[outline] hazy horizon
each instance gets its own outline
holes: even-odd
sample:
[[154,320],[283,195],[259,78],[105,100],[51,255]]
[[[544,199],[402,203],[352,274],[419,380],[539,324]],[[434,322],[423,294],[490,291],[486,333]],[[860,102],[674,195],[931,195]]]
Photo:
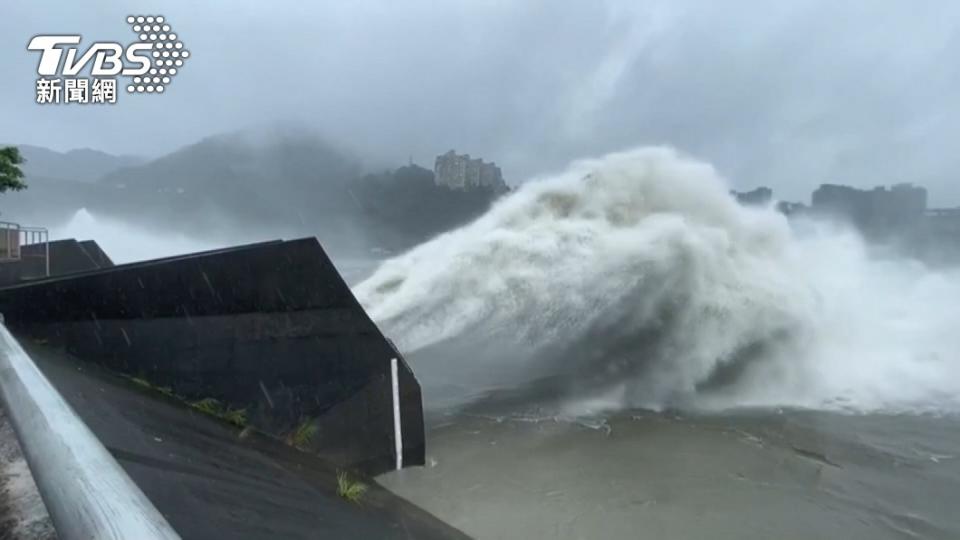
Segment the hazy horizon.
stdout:
[[25,49],[30,37],[43,33],[80,33],[83,46],[100,40],[134,41],[124,17],[159,9],[153,4],[98,0],[93,5],[13,3],[0,23],[0,68],[6,75],[0,82],[1,140],[66,151],[77,147],[154,158],[219,133],[291,120],[306,125],[375,166],[416,162],[430,167],[434,156],[451,148],[498,162],[511,184],[558,171],[577,159],[643,145],[668,145],[712,164],[738,190],[767,185],[783,200],[805,200],[820,183],[842,183],[864,188],[910,181],[928,188],[932,206],[960,206],[960,184],[954,178],[958,158],[949,146],[957,135],[955,88],[960,81],[960,70],[952,65],[960,50],[957,28],[960,5],[945,3],[787,1],[776,5],[746,0],[720,5],[697,2],[530,2],[436,3],[419,1],[393,5],[370,1],[314,4],[244,2],[196,4],[173,0],[160,9],[193,55],[162,97],[121,94],[116,106],[36,105],[34,90],[38,54]]

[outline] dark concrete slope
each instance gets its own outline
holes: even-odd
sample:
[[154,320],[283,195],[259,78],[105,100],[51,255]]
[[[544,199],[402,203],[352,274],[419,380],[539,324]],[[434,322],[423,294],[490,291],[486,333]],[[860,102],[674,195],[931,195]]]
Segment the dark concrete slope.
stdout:
[[96,264],[101,268],[105,268],[114,266],[114,262],[112,260],[103,250],[96,241],[92,240],[78,242],[80,246],[93,261]]
[[50,241],[49,244],[32,244],[20,247],[21,259],[16,261],[0,263],[0,286],[19,284],[23,281],[45,277],[47,273],[47,252],[49,248],[49,272],[51,277],[112,267],[113,263],[96,242],[92,240],[79,242],[73,239]]
[[0,289],[0,311],[13,331],[63,347],[77,357],[150,382],[192,400],[214,398],[233,408],[245,408],[251,424],[280,437],[306,422],[315,425],[314,449],[336,462],[379,472],[392,468],[396,459],[390,359],[397,358],[404,465],[423,464],[424,444],[420,387],[405,362],[362,309],[315,238],[283,242],[273,242],[112,267],[33,282]]
[[243,431],[150,390],[142,388],[95,365],[81,363],[54,348],[21,338],[21,343],[55,387],[184,539],[462,539],[466,536],[366,478],[369,490],[356,505],[336,495],[336,470],[317,457],[295,450],[270,437]]
[[[64,239],[49,242],[50,264],[50,276],[60,276],[73,273],[112,267],[113,263],[94,240],[79,242],[74,239]],[[45,248],[44,244],[34,244],[21,247],[21,254],[25,260],[29,260],[35,264],[42,264]],[[35,273],[34,275],[42,275],[42,273]]]

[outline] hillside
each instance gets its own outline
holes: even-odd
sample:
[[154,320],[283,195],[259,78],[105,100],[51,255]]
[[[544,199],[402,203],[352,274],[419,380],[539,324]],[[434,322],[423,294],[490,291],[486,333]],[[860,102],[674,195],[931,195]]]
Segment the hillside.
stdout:
[[105,175],[123,167],[133,166],[144,162],[143,158],[132,156],[118,156],[91,149],[78,149],[65,152],[58,152],[47,148],[30,145],[17,145],[25,160],[22,169],[26,177],[57,178],[68,180],[87,182],[93,182]]
[[139,166],[125,168],[104,177],[100,183],[126,192],[131,200],[149,204],[149,208],[137,208],[136,212],[155,213],[164,218],[186,219],[197,226],[204,226],[213,217],[231,217],[244,221],[278,225],[307,225],[328,221],[331,212],[342,213],[347,198],[346,185],[361,172],[358,163],[338,152],[317,137],[301,134],[278,133],[256,139],[242,133],[232,133],[208,138],[163,157]]
[[482,215],[497,196],[493,191],[481,188],[464,191],[436,185],[433,171],[414,165],[410,165],[376,175],[366,175],[357,182],[354,191],[363,209],[365,219],[374,227],[380,229],[380,237],[395,243],[404,244],[404,239],[413,239],[417,242],[457,227]]
[[152,229],[199,238],[261,238],[275,236],[318,236],[327,247],[336,251],[367,252],[372,249],[402,250],[475,218],[487,209],[496,194],[484,189],[454,190],[435,184],[433,171],[413,165],[377,174],[363,174],[360,162],[315,135],[302,130],[274,130],[255,132],[238,132],[212,136],[154,160],[113,170],[93,184],[36,176],[25,191],[2,200],[10,218],[34,224],[51,224],[64,221],[79,209]]

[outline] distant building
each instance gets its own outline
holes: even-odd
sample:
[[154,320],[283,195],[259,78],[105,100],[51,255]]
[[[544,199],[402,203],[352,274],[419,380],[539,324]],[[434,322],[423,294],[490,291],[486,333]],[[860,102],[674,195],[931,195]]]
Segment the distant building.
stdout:
[[[828,216],[844,220],[855,226],[866,239],[877,242],[932,265],[957,266],[960,262],[960,207],[927,209],[928,197],[926,189],[902,182],[889,188],[881,187],[865,190],[843,185],[824,184],[814,191],[810,207],[798,202],[776,201],[775,208],[789,218]],[[742,205],[768,205],[773,198],[770,190],[762,187],[748,192],[729,192]]]
[[457,156],[452,149],[445,154],[436,157],[434,170],[435,180],[438,185],[444,185],[453,188],[463,189],[466,184],[466,163],[470,156]]
[[941,218],[947,220],[960,222],[960,207],[955,208],[944,208],[930,209],[926,211],[926,215],[935,218]]
[[735,197],[739,203],[743,205],[762,206],[769,204],[772,199],[773,193],[771,189],[766,187],[760,187],[748,192],[743,192],[731,191],[731,195]]
[[960,207],[957,208],[950,208],[930,209],[926,211],[926,224],[929,230],[940,233],[952,235],[960,239]]
[[[758,206],[765,207],[771,204],[774,199],[772,189],[761,186],[751,191],[745,192],[739,192],[731,189],[730,193],[736,200],[740,204],[746,206]],[[808,207],[802,203],[783,201],[776,201],[774,208],[781,213],[789,217],[794,217],[802,215],[808,211]]]
[[788,217],[793,216],[798,216],[802,215],[808,211],[808,208],[805,204],[797,202],[779,201],[776,205],[777,210]]
[[891,232],[914,224],[923,219],[927,205],[927,189],[909,184],[898,184],[889,189],[881,186],[870,190],[863,190],[841,185],[823,184],[813,193],[811,209],[816,213],[832,215],[848,219],[863,230],[869,232]]
[[459,155],[453,150],[436,157],[434,171],[436,183],[453,189],[465,190],[481,188],[489,189],[497,193],[506,192],[508,189],[503,179],[501,169],[494,163],[484,163],[482,159],[471,159],[469,154]]

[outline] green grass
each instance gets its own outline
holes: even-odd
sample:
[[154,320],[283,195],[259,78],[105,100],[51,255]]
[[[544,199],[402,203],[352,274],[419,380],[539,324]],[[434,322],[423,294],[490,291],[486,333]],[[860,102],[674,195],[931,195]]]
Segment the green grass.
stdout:
[[358,505],[368,488],[363,482],[351,477],[346,471],[338,471],[337,476],[337,492],[339,496],[348,501]]
[[166,396],[188,404],[192,408],[201,412],[218,418],[238,427],[246,427],[248,422],[247,412],[246,408],[234,409],[224,405],[218,400],[214,398],[207,398],[196,401],[188,401],[185,397],[175,394],[170,387],[160,387],[156,386],[144,378],[140,377],[123,376],[139,387],[162,394]]
[[247,416],[246,409],[228,409],[222,414],[222,418],[228,422],[238,427],[244,427],[247,423]]
[[193,402],[189,405],[195,409],[214,416],[220,416],[222,412],[222,406],[219,401],[213,398],[207,398]]
[[247,416],[246,409],[233,409],[225,406],[219,401],[213,398],[206,398],[201,400],[190,403],[190,406],[199,411],[221,419],[238,427],[245,427],[248,421]]
[[167,396],[177,398],[170,387],[158,387],[154,385],[145,379],[140,377],[130,377],[129,379],[135,384],[143,388],[157,392]]
[[313,419],[308,417],[302,421],[290,434],[288,437],[288,444],[300,449],[306,449],[315,437],[318,431],[317,426],[313,423]]

